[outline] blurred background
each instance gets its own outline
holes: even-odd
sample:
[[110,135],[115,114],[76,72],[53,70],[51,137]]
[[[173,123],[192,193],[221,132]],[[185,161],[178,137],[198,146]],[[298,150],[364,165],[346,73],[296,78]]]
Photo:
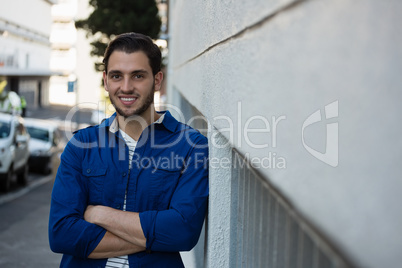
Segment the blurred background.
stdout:
[[[0,167],[2,192],[0,198],[0,267],[56,267],[61,256],[50,252],[47,242],[47,221],[51,188],[61,152],[74,130],[95,124],[114,112],[102,85],[102,56],[107,43],[117,34],[134,31],[149,35],[160,47],[163,55],[164,87],[154,95],[157,110],[168,109],[180,120],[198,129],[210,139],[210,194],[208,214],[198,245],[190,252],[181,253],[187,267],[296,267],[300,268],[343,267],[400,267],[402,244],[402,177],[402,142],[399,123],[402,95],[402,2],[397,0],[374,1],[264,0],[239,1],[227,0],[164,1],[138,0],[95,1],[83,0],[0,0],[0,109],[4,115],[0,117]],[[12,158],[8,148],[19,149],[20,156]]]

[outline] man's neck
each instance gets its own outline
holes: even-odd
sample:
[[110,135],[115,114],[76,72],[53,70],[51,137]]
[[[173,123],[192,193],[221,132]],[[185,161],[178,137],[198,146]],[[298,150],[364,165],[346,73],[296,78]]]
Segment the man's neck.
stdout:
[[140,115],[134,115],[127,118],[124,117],[118,114],[117,115],[117,119],[119,124],[119,128],[125,132],[128,135],[135,140],[138,140],[141,135],[143,130],[147,127],[154,122],[159,119],[160,115],[156,112],[152,104],[147,111]]

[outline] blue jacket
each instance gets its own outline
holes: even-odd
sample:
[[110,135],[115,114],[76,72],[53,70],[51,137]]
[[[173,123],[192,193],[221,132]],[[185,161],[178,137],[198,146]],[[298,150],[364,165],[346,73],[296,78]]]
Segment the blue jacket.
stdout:
[[145,129],[138,141],[132,161],[132,169],[129,170],[128,149],[119,131],[114,132],[109,130],[116,115],[112,116],[99,125],[78,131],[69,142],[62,155],[52,194],[49,222],[49,238],[51,249],[55,252],[64,254],[60,267],[104,267],[107,259],[96,260],[87,258],[104,236],[106,230],[99,226],[85,221],[83,215],[88,205],[102,205],[119,209],[123,208],[125,193],[127,186],[127,211],[139,212],[140,219],[146,240],[146,251],[129,255],[130,267],[183,267],[179,252],[190,250],[197,243],[207,208],[208,188],[208,149],[207,139],[197,131],[186,125],[178,122],[167,111],[161,124],[152,124]]

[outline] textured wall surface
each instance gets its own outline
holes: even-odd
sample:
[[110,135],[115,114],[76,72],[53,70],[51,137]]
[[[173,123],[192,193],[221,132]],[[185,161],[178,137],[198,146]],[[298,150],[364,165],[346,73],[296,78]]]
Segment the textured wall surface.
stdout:
[[[397,0],[373,1],[319,0],[301,1],[190,1],[170,0],[170,42],[168,90],[177,91],[202,113],[217,130],[240,152],[255,162],[255,167],[317,228],[354,261],[363,267],[398,267],[401,260],[402,238],[399,234],[402,227],[401,196],[402,182],[401,176],[402,142],[398,120],[401,113],[402,85],[402,2]],[[209,217],[221,217],[220,212],[210,211]],[[219,157],[219,150],[211,149],[212,155]],[[321,117],[311,117],[317,110],[321,111]],[[211,203],[218,197],[211,195]]]
[[[210,248],[207,251],[207,267],[215,267],[230,268],[230,253],[233,248],[230,237],[231,233],[231,202],[229,201],[231,198],[231,170],[228,168],[212,168],[210,171],[210,196],[209,200],[208,237],[207,241]],[[220,149],[210,145],[210,156],[217,158],[225,158],[232,153],[228,147]],[[227,143],[226,139],[212,129],[210,133],[215,133],[216,137],[216,143],[222,145]],[[211,141],[212,135],[209,138]]]

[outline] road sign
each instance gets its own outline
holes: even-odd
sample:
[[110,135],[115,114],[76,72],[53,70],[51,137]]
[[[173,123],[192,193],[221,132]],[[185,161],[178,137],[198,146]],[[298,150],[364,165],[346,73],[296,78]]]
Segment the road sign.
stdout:
[[68,92],[73,92],[75,91],[76,81],[68,81]]

